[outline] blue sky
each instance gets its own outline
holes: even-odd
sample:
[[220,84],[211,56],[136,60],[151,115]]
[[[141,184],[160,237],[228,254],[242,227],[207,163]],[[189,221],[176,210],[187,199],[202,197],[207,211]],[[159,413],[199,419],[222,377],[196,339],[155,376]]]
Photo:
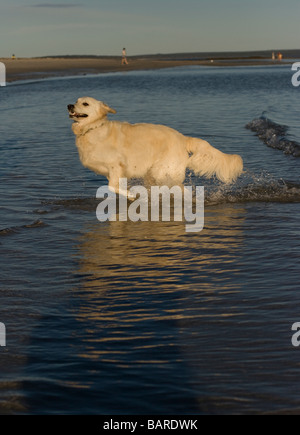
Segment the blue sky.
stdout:
[[51,0],[0,0],[0,57],[6,57],[14,53],[20,57],[73,54],[119,55],[125,45],[129,55],[177,52],[220,51],[232,51],[298,48],[299,34],[300,0],[160,0]]

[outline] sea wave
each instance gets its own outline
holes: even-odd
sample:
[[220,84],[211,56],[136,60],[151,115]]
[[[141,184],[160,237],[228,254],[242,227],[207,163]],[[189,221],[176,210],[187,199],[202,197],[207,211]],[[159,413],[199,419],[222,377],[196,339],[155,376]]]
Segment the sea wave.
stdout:
[[40,220],[38,220],[30,224],[17,226],[0,229],[0,236],[5,236],[18,233],[23,230],[27,229],[38,228],[47,226],[47,224]]
[[256,133],[259,138],[268,146],[275,149],[281,150],[287,155],[291,155],[295,157],[300,157],[300,145],[296,142],[291,140],[287,137],[288,127],[284,125],[280,125],[276,123],[264,116],[261,117],[252,121],[246,125],[246,128]]

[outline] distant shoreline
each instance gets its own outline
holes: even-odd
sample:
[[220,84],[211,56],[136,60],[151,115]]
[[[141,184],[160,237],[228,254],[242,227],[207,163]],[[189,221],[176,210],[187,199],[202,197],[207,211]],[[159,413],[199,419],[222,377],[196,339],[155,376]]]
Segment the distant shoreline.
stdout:
[[291,64],[298,59],[300,59],[300,51],[293,50],[284,52],[284,57],[281,62],[277,60],[273,61],[271,57],[272,52],[224,53],[189,53],[175,54],[138,56],[128,57],[129,65],[121,66],[121,57],[111,56],[75,56],[35,58],[22,58],[10,59],[0,58],[0,62],[6,64],[7,82],[58,77],[117,72],[160,69],[184,66],[209,66],[226,67],[241,66],[274,65]]

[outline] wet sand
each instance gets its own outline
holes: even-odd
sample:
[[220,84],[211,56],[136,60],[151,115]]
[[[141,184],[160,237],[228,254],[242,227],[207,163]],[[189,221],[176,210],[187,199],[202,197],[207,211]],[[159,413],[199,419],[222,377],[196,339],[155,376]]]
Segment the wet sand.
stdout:
[[6,78],[7,82],[19,80],[39,79],[51,77],[81,75],[114,72],[140,70],[146,70],[185,66],[199,65],[206,66],[229,66],[264,65],[281,64],[277,61],[273,62],[268,59],[216,59],[212,60],[186,59],[163,59],[159,57],[151,56],[146,57],[139,57],[129,58],[129,65],[121,65],[120,57],[86,58],[34,58],[0,59],[6,66]]

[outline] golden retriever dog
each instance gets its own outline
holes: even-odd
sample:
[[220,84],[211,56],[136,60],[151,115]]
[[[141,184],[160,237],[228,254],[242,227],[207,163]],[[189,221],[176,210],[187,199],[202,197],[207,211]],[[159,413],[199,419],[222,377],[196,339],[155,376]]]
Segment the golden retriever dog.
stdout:
[[104,103],[89,97],[79,98],[75,104],[68,105],[69,117],[74,121],[72,129],[76,137],[76,143],[81,161],[83,165],[98,174],[105,176],[109,181],[109,186],[117,193],[126,195],[127,192],[121,192],[119,188],[119,178],[142,178],[149,184],[159,186],[166,185],[170,187],[183,184],[187,168],[193,171],[196,175],[210,178],[215,176],[224,183],[232,183],[243,173],[243,162],[241,156],[225,154],[211,146],[208,142],[197,138],[187,137],[175,130],[165,126],[142,123],[136,124],[108,120],[106,115],[117,112]]

